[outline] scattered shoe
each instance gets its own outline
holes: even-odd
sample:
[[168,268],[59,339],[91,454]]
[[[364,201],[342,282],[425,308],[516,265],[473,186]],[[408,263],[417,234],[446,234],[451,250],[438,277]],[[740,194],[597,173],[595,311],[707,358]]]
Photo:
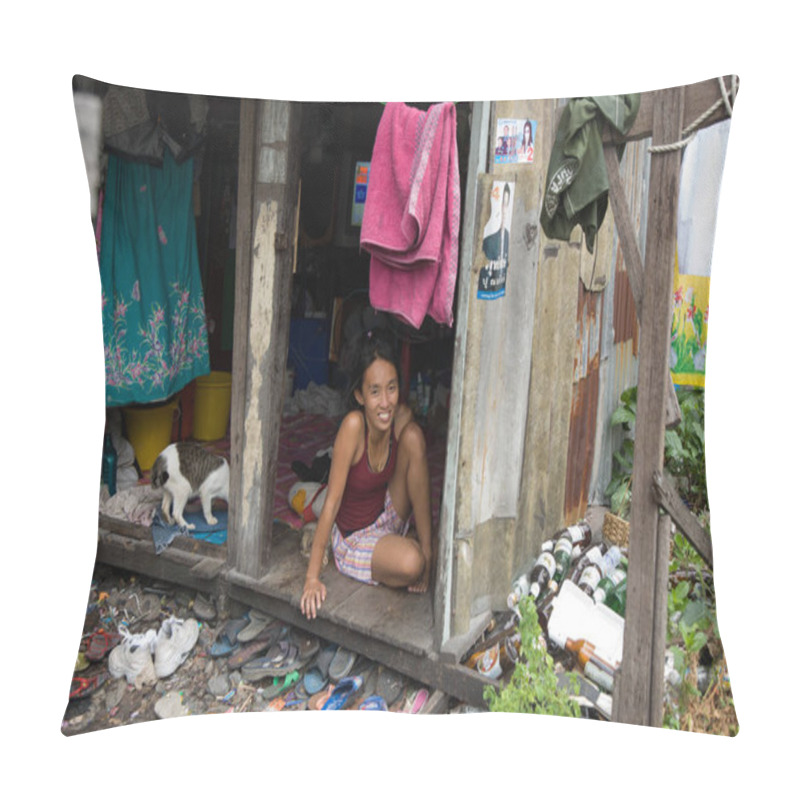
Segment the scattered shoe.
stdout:
[[249,621],[246,627],[238,633],[237,638],[239,642],[248,642],[252,640],[262,632],[270,622],[274,622],[274,618],[255,609],[251,609],[249,613]]
[[311,696],[308,701],[308,710],[322,710],[324,705],[330,697],[335,687],[334,683],[330,683],[323,689]]
[[330,696],[322,707],[322,710],[338,710],[344,708],[347,704],[360,689],[363,682],[362,676],[347,676],[340,681],[333,690]]
[[216,608],[213,599],[198,592],[193,602],[192,609],[197,618],[204,621],[208,621],[213,620],[216,616]]
[[156,678],[165,678],[172,674],[186,659],[197,641],[199,634],[199,627],[197,621],[192,618],[184,620],[173,616],[163,622],[156,639],[154,665]]
[[107,680],[107,673],[103,672],[94,675],[90,677],[84,677],[74,676],[71,683],[69,698],[71,700],[88,697]]
[[101,628],[90,635],[85,654],[87,659],[92,662],[99,661],[103,659],[120,641],[121,637],[119,633],[112,633]]
[[237,634],[247,626],[247,620],[243,619],[233,619],[227,621],[217,635],[217,637],[209,649],[209,655],[215,658],[223,656],[230,655],[237,645]]
[[381,667],[379,672],[376,684],[376,689],[375,693],[383,697],[388,706],[392,706],[401,696],[404,688],[404,682],[400,675],[388,669]]
[[127,628],[121,627],[120,632],[123,641],[114,648],[109,655],[108,666],[110,674],[115,678],[125,677],[128,683],[135,685],[139,688],[143,685],[149,683],[155,683],[152,655],[155,645],[157,636],[155,630],[150,629],[145,633],[131,634]]
[[372,695],[365,698],[359,705],[359,710],[374,710],[387,711],[388,707],[384,698],[378,695]]
[[422,688],[408,693],[402,712],[416,714],[421,712],[425,705],[428,699],[428,693],[427,689]]
[[340,681],[349,674],[356,660],[356,654],[340,646],[336,651],[328,670],[328,675],[332,681]]

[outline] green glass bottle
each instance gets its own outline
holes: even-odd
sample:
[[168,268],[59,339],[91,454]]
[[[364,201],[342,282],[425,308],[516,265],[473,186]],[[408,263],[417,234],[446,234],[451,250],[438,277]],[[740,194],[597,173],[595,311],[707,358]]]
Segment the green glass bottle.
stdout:
[[607,603],[607,599],[609,595],[620,583],[626,579],[627,572],[622,566],[618,566],[609,574],[603,577],[596,586],[593,596],[596,603]]
[[618,584],[606,598],[605,604],[622,617],[625,617],[626,601],[627,580],[626,578]]
[[553,553],[556,564],[554,579],[558,584],[561,584],[568,572],[572,562],[573,542],[571,537],[567,534],[561,536],[557,542]]

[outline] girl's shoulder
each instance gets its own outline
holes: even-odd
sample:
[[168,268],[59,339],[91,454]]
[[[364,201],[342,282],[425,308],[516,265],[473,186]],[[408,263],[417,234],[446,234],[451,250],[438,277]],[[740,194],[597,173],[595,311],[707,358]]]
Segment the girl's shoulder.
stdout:
[[414,417],[410,407],[404,404],[400,404],[395,413],[395,435],[398,439],[402,431],[408,422],[413,421]]

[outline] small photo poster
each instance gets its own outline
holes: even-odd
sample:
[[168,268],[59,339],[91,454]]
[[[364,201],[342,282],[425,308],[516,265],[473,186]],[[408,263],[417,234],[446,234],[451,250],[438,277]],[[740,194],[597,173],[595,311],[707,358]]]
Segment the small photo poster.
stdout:
[[370,162],[366,161],[357,161],[355,166],[354,187],[351,211],[351,219],[350,224],[353,226],[362,226],[363,218],[369,180],[370,168]]
[[495,142],[495,164],[516,164],[533,163],[535,134],[537,125],[535,120],[521,119],[500,118],[497,122],[497,126]]
[[509,263],[509,251],[513,202],[515,185],[513,181],[496,180],[491,183],[489,195],[490,215],[483,231],[480,257],[483,262],[479,270],[478,299],[491,300],[505,296],[507,274]]

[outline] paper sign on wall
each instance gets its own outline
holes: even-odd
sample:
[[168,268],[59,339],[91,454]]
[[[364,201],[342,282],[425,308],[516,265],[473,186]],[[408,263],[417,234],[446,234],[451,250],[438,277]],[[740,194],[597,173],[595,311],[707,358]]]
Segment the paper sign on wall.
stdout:
[[497,121],[495,145],[495,164],[524,163],[532,163],[534,154],[534,142],[537,123],[533,120],[502,118]]
[[484,227],[480,253],[478,257],[483,262],[480,268],[477,298],[487,300],[496,299],[505,295],[506,280],[509,263],[509,250],[514,191],[515,187],[514,181],[492,181],[489,199],[491,212],[488,221]]

